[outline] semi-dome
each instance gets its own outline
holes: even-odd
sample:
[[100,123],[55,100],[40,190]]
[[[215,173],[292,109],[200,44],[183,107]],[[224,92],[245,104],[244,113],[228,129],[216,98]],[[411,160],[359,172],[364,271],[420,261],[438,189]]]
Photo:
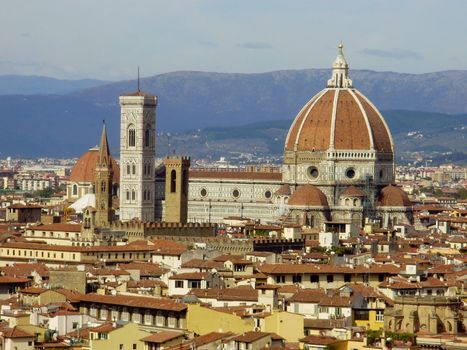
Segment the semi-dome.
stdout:
[[400,188],[396,186],[392,185],[388,185],[381,190],[378,199],[378,206],[383,207],[410,207],[412,204],[406,193]]
[[326,88],[313,97],[301,110],[296,117],[289,130],[285,144],[285,151],[316,151],[339,150],[351,150],[374,151],[388,153],[393,153],[393,146],[390,132],[383,117],[373,104],[361,93],[353,87],[352,82],[348,76],[348,66],[342,51],[343,45],[339,43],[339,53],[333,64],[332,75]]
[[341,194],[341,196],[354,197],[365,197],[366,195],[362,190],[354,186],[348,186]]
[[[92,148],[85,152],[78,160],[72,169],[70,176],[69,181],[74,182],[94,182],[95,176],[95,170],[99,155],[99,150],[96,146],[96,148]],[[115,160],[111,156],[111,161],[113,173],[112,183],[119,183],[120,177],[120,172],[119,167]]]
[[328,207],[328,202],[326,197],[324,193],[317,187],[313,185],[308,184],[304,185],[298,187],[295,191],[290,197],[288,201],[288,205],[295,206],[304,206],[313,207],[317,206],[322,207]]

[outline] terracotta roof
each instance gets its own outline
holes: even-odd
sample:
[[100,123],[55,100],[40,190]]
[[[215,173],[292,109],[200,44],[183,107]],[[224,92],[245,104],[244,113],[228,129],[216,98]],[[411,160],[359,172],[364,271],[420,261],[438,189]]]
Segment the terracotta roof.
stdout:
[[132,307],[144,308],[160,310],[177,311],[183,311],[187,309],[186,304],[177,302],[173,300],[164,298],[142,297],[137,296],[119,295],[105,295],[91,294],[87,294],[81,297],[81,301],[104,304],[117,305]]
[[35,231],[53,231],[72,232],[80,232],[81,230],[81,225],[79,224],[65,224],[55,223],[57,224],[41,225],[30,226],[26,229],[28,230]]
[[313,185],[308,184],[306,185],[299,186],[291,196],[288,201],[288,205],[295,206],[312,206],[327,207],[328,203],[327,199],[323,192],[317,187]]
[[[86,182],[93,183],[95,178],[95,170],[96,166],[99,156],[99,151],[96,147],[85,152],[78,160],[72,169],[69,180],[71,182]],[[115,160],[111,156],[111,161],[113,174],[112,183],[119,183],[120,179],[120,170],[118,165]]]
[[238,287],[236,288],[218,289],[214,288],[202,289],[192,289],[189,294],[197,296],[199,298],[206,298],[227,301],[247,301],[258,302],[258,291],[249,287]]
[[[356,90],[344,89],[324,89],[312,98],[297,115],[289,130],[285,145],[285,151],[324,151],[329,149],[332,143],[335,150],[371,150],[371,139],[373,139],[374,149],[381,152],[393,152],[391,138],[389,132],[380,113],[376,110],[362,94]],[[334,135],[331,131],[334,124]]]
[[300,290],[293,295],[293,296],[288,299],[289,302],[310,303],[318,303],[325,294],[325,290],[315,289],[303,289],[305,290]]
[[356,197],[365,197],[366,195],[362,190],[354,186],[348,186],[341,194],[341,196]]
[[0,268],[0,270],[3,274],[7,276],[26,277],[30,277],[35,270],[40,276],[45,277],[49,275],[49,271],[47,267],[43,264],[37,263],[26,263],[24,264],[15,264],[11,266],[5,266]]
[[378,202],[378,206],[386,207],[384,206],[393,207],[410,207],[412,204],[406,193],[400,188],[393,185],[388,185],[382,189],[379,195]]
[[141,341],[153,343],[159,343],[159,344],[167,342],[167,341],[175,339],[184,336],[184,333],[180,331],[160,331],[162,332],[155,333],[149,336],[142,338]]
[[310,335],[301,339],[300,338],[300,342],[316,345],[329,345],[343,341],[333,337],[323,336]]
[[180,280],[184,279],[189,280],[204,280],[208,277],[208,273],[206,272],[193,272],[189,273],[181,273],[173,275],[168,279],[175,280]]
[[27,287],[29,288],[24,288],[20,290],[20,293],[23,294],[37,294],[37,295],[42,293],[48,290],[49,289],[44,288],[34,287]]
[[221,168],[217,169],[203,169],[195,168],[189,170],[189,177],[192,179],[236,179],[255,180],[278,181],[282,181],[282,174],[279,172],[255,171],[250,171],[243,169],[225,169]]
[[336,266],[325,264],[263,264],[258,268],[262,273],[275,275],[278,274],[301,274],[306,273],[321,274],[344,273],[354,274],[363,273],[375,274],[384,273],[397,275],[400,271],[399,267],[394,265],[388,264],[381,265],[377,264],[370,265],[367,267],[363,265],[359,265],[354,267],[344,266]]
[[287,196],[291,194],[291,190],[289,184],[285,183],[274,193],[277,196],[281,196],[279,195],[286,196]]
[[6,338],[32,338],[35,336],[34,335],[22,330],[17,327],[12,327],[14,328],[2,328],[1,331],[3,337]]
[[0,276],[0,284],[7,284],[22,283],[26,283],[30,282],[30,279],[11,276]]
[[271,336],[271,334],[270,333],[262,332],[258,332],[250,331],[252,332],[247,332],[242,335],[236,337],[231,340],[233,340],[238,342],[249,343],[256,341],[265,337]]

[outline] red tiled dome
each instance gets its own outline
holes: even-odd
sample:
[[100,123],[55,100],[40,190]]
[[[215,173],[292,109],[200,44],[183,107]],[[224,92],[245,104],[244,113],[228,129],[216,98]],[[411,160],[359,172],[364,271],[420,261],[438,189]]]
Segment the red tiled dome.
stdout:
[[386,153],[393,153],[393,147],[390,132],[382,116],[367,98],[352,86],[352,82],[348,76],[348,66],[342,51],[344,45],[340,44],[338,56],[334,62],[331,77],[326,88],[313,97],[300,111],[290,127],[285,144],[285,151],[326,151],[330,149],[335,150],[355,150],[368,151],[373,150]]
[[[96,164],[98,160],[99,151],[96,147],[85,152],[78,160],[72,169],[69,181],[74,182],[94,182]],[[113,176],[112,183],[119,183],[120,177],[120,172],[119,167],[115,160],[111,157],[112,168],[113,172]]]
[[388,185],[381,190],[378,200],[378,206],[387,207],[407,207],[412,206],[412,204],[406,193],[400,188],[393,185]]
[[288,204],[294,206],[323,206],[327,207],[328,203],[327,199],[323,192],[317,187],[313,185],[307,184],[297,188],[288,201]]
[[289,130],[285,145],[285,151],[326,151],[332,146],[337,150],[369,150],[373,149],[380,152],[392,152],[393,148],[389,130],[386,125],[382,116],[366,97],[357,90],[348,88],[327,88],[320,92],[305,105],[296,117]]
[[354,186],[348,186],[341,194],[341,196],[354,197],[365,197],[366,195],[363,191],[358,188]]

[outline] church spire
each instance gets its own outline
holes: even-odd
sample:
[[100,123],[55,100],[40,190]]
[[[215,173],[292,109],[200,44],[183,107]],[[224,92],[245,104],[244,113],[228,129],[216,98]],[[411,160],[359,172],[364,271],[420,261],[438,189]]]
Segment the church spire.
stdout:
[[331,79],[329,79],[327,84],[328,88],[352,88],[352,80],[348,76],[348,71],[349,67],[343,53],[343,47],[344,47],[341,41],[338,46],[338,54],[332,65],[332,74]]
[[105,123],[105,121],[103,121],[103,127],[101,135],[99,150],[98,165],[101,166],[111,166],[110,155],[110,154],[107,137]]

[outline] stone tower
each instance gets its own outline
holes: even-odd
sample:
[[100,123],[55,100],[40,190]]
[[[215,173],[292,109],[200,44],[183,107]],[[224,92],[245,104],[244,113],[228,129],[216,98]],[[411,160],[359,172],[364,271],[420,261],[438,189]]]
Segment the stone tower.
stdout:
[[166,178],[165,187],[165,222],[176,222],[185,223],[187,222],[188,200],[188,187],[189,177],[190,157],[182,157],[172,156],[165,159]]
[[145,221],[154,221],[155,199],[155,175],[154,171],[155,155],[155,113],[157,102],[157,97],[137,90],[137,92],[119,97],[121,111],[120,156],[120,220],[124,221],[134,219]]
[[112,220],[112,190],[113,186],[112,181],[113,173],[105,125],[105,123],[102,130],[98,157],[95,170],[95,204],[96,202],[95,225],[98,227],[109,227],[110,223]]

